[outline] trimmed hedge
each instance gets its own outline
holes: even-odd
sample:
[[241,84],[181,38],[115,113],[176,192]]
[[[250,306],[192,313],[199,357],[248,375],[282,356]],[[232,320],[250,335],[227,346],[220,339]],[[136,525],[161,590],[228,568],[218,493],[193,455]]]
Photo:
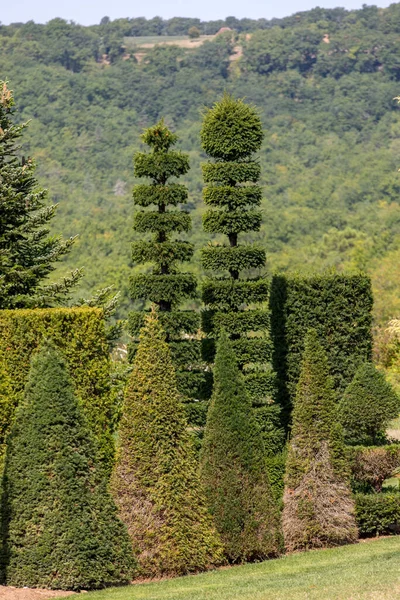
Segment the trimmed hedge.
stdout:
[[367,537],[385,534],[396,533],[400,533],[400,492],[385,492],[376,494],[357,494],[354,496],[355,502],[356,519],[359,530],[360,537]]
[[237,270],[264,267],[266,259],[266,254],[264,249],[253,246],[219,246],[211,245],[201,249],[201,257],[203,268],[207,270]]
[[255,183],[259,180],[261,173],[261,168],[259,163],[254,161],[247,161],[245,162],[226,162],[206,163],[202,165],[202,172],[205,183],[213,183],[217,182],[221,185],[227,185],[232,186],[232,184],[250,182]]
[[301,356],[303,351],[305,334],[310,327],[316,329],[321,343],[328,355],[329,366],[337,396],[342,393],[353,377],[360,363],[371,360],[372,350],[372,310],[373,302],[370,277],[363,274],[356,275],[327,274],[310,277],[280,275],[273,277],[270,295],[271,323],[271,335],[273,342],[273,364],[278,376],[278,398],[284,409],[285,421],[289,421],[291,408],[300,371]]
[[212,233],[221,233],[227,235],[234,233],[257,231],[260,229],[262,220],[261,212],[257,211],[247,211],[245,214],[242,209],[237,211],[223,212],[207,211],[203,216],[203,227],[204,231]]
[[353,482],[353,490],[358,491],[371,491],[380,492],[384,481],[391,476],[396,469],[400,468],[400,444],[392,444],[384,446],[370,446],[366,447],[362,446],[346,446],[346,453],[349,465]]
[[262,189],[260,186],[256,185],[241,187],[233,187],[229,185],[210,185],[203,188],[203,197],[205,204],[212,206],[225,207],[230,207],[234,210],[240,208],[246,207],[248,205],[254,205],[258,206],[261,204],[262,194]]
[[175,205],[186,203],[188,196],[188,191],[185,185],[176,183],[170,183],[167,185],[162,185],[154,184],[150,186],[146,184],[140,184],[136,185],[133,191],[133,197],[135,205],[145,207],[152,205],[150,204],[161,205]]
[[0,311],[0,371],[6,374],[10,391],[7,402],[0,402],[0,422],[2,423],[0,445],[4,443],[4,437],[9,430],[15,409],[22,399],[32,355],[45,339],[50,339],[62,352],[68,362],[76,394],[83,408],[87,419],[99,442],[101,458],[107,468],[111,467],[114,457],[114,444],[113,435],[117,425],[118,413],[117,399],[110,386],[110,360],[108,343],[106,337],[103,311],[98,308],[62,308],[11,310]]

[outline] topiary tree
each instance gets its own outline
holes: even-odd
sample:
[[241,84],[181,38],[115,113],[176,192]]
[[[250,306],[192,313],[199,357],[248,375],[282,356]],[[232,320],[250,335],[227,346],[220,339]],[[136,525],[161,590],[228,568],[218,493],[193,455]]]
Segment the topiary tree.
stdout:
[[29,124],[13,125],[14,99],[5,82],[0,80],[0,271],[0,309],[28,307],[47,306],[61,303],[67,299],[70,289],[76,285],[83,275],[79,269],[74,270],[70,276],[52,284],[45,281],[49,274],[55,270],[55,265],[71,248],[74,238],[63,241],[59,236],[49,236],[49,224],[55,214],[56,205],[46,206],[47,191],[40,189],[34,175],[35,165],[32,159],[18,158],[20,147],[17,142]]
[[74,590],[100,588],[129,582],[135,569],[130,540],[125,527],[117,517],[116,508],[108,491],[103,469],[97,465],[95,444],[73,390],[65,363],[58,352],[50,345],[45,345],[33,359],[23,405],[19,409],[8,443],[2,486],[2,528],[3,550],[1,555],[3,582],[16,587],[39,587]]
[[329,371],[327,357],[320,344],[315,330],[310,330],[306,336],[301,371],[294,402],[292,431],[286,467],[283,518],[283,528],[286,550],[291,551],[333,546],[353,542],[357,540],[357,529],[354,516],[354,505],[351,494],[341,426],[337,422],[333,384]]
[[[135,185],[133,193],[135,206],[146,208],[153,205],[157,208],[151,211],[139,210],[134,215],[134,230],[141,234],[152,234],[152,238],[147,240],[140,239],[132,244],[132,257],[134,262],[138,264],[153,262],[152,272],[137,274],[131,277],[131,299],[156,303],[159,309],[159,319],[166,333],[177,369],[178,387],[184,398],[204,399],[210,396],[210,378],[204,370],[201,360],[201,348],[200,341],[194,338],[199,329],[199,316],[193,311],[179,311],[179,305],[185,300],[195,297],[197,284],[194,274],[178,272],[177,264],[191,259],[194,251],[193,245],[187,241],[172,239],[174,235],[191,230],[191,218],[187,212],[167,209],[187,202],[188,193],[186,186],[172,181],[189,171],[188,156],[171,148],[177,143],[177,136],[170,131],[162,120],[142,134],[142,141],[152,148],[150,152],[137,152],[134,157],[135,176],[149,178],[151,183]],[[136,311],[129,314],[129,330],[135,341],[131,348],[131,358],[136,350],[140,330],[144,323],[145,311]],[[192,412],[205,412],[205,406],[195,403],[199,406],[188,405],[188,410]]]
[[261,560],[278,553],[280,548],[279,521],[278,511],[274,502],[266,468],[265,455],[261,434],[254,417],[250,400],[247,395],[242,375],[238,368],[232,343],[223,329],[218,342],[214,371],[214,388],[208,412],[200,460],[202,481],[206,490],[207,500],[218,531],[221,537],[228,560],[235,563],[253,560]]
[[400,410],[400,399],[390,383],[386,381],[383,373],[379,372],[372,363],[363,363],[357,370],[352,381],[348,386],[339,404],[339,416],[344,429],[347,443],[354,445],[360,444],[371,445],[381,442],[385,439],[385,431],[392,419],[398,417]]
[[[245,375],[246,386],[254,406],[260,409],[260,420],[267,445],[271,434],[273,441],[271,451],[276,451],[276,431],[275,422],[280,419],[278,406],[273,404],[275,381],[269,363],[271,356],[271,347],[267,332],[269,328],[269,312],[261,305],[267,301],[269,283],[259,274],[252,278],[247,277],[251,271],[259,272],[264,267],[266,258],[264,249],[255,244],[239,243],[239,235],[259,231],[262,219],[260,209],[262,190],[258,183],[260,176],[260,165],[254,155],[261,147],[263,136],[261,120],[255,108],[226,94],[205,114],[201,134],[202,149],[214,160],[203,164],[203,175],[206,185],[203,191],[204,202],[210,207],[203,216],[203,228],[208,233],[226,235],[228,243],[213,243],[203,248],[201,256],[203,268],[216,274],[215,278],[206,280],[202,290],[202,298],[207,310],[203,314],[202,325],[209,338],[205,356],[212,362],[214,354],[214,339],[223,326],[231,337],[238,362]],[[283,431],[279,430],[278,445],[284,444]]]
[[127,525],[138,559],[141,576],[179,575],[204,570],[222,562],[221,546],[209,515],[200,483],[197,465],[183,408],[176,385],[176,380],[170,350],[156,312],[153,311],[146,319],[135,358],[134,365],[126,395],[120,430],[120,448],[115,471],[112,481],[112,487],[121,517]]

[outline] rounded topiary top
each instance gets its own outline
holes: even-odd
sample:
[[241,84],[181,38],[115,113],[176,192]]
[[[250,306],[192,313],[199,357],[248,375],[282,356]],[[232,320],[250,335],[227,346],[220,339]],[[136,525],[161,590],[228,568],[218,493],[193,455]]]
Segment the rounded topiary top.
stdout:
[[221,101],[215,103],[213,107],[206,112],[201,133],[201,140],[202,146],[206,153],[216,159],[228,161],[238,161],[248,157],[261,148],[263,137],[262,123],[256,109],[242,100],[237,100],[225,93]]

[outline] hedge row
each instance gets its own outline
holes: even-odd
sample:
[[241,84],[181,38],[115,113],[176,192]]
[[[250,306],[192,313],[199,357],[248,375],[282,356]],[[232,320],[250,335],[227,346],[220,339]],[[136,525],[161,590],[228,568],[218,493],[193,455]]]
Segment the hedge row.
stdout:
[[394,533],[400,533],[400,492],[385,492],[376,494],[365,494],[359,493],[354,496],[356,519],[359,530],[359,535],[362,537]]

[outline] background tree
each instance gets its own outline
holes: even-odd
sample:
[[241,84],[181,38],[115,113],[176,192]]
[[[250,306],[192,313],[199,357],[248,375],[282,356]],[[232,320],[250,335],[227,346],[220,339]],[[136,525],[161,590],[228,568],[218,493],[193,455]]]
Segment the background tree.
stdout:
[[232,343],[223,329],[218,342],[214,371],[214,388],[208,413],[201,453],[201,476],[206,492],[208,504],[221,537],[228,560],[235,563],[251,560],[261,560],[278,553],[280,548],[279,521],[278,511],[273,499],[265,462],[265,453],[261,435],[253,414],[251,404],[246,392],[242,375],[238,369]]
[[390,383],[385,380],[385,375],[377,370],[373,363],[364,363],[358,368],[352,381],[348,386],[339,405],[339,417],[344,429],[346,440],[349,444],[372,445],[383,441],[386,436],[385,431],[390,421],[398,417],[400,409],[400,399]]
[[353,542],[357,540],[357,529],[354,516],[354,505],[351,494],[341,426],[337,422],[334,392],[326,355],[320,344],[315,330],[310,330],[306,337],[301,371],[293,411],[293,423],[286,467],[284,496],[283,527],[286,550],[290,551],[332,546]]
[[23,405],[19,409],[8,443],[2,488],[2,523],[3,543],[2,560],[3,582],[16,587],[43,587],[53,589],[90,589],[130,582],[132,578],[134,563],[130,541],[126,528],[117,517],[116,508],[108,491],[103,469],[97,464],[97,449],[74,393],[65,363],[53,346],[45,345],[33,359]]
[[14,102],[12,93],[5,82],[0,81],[0,280],[0,309],[49,305],[65,301],[70,289],[76,285],[82,275],[79,269],[74,270],[71,275],[55,283],[45,285],[45,280],[55,268],[54,263],[60,260],[71,248],[74,238],[64,241],[58,236],[49,236],[49,223],[55,214],[56,205],[46,206],[47,191],[40,189],[34,176],[35,166],[32,159],[19,158],[17,141],[28,124],[14,125],[12,120]]
[[[161,120],[158,124],[146,130],[142,137],[143,142],[150,146],[151,152],[137,152],[134,158],[135,176],[152,179],[150,183],[136,185],[133,192],[135,206],[143,207],[156,206],[156,210],[148,211],[141,210],[136,212],[134,218],[134,228],[137,233],[152,234],[152,239],[136,241],[132,246],[132,259],[137,264],[152,262],[154,266],[151,273],[141,273],[131,277],[131,297],[135,300],[154,302],[159,308],[159,319],[166,333],[177,369],[179,390],[186,400],[209,397],[209,377],[202,367],[200,341],[194,338],[199,328],[199,316],[193,311],[184,311],[179,309],[179,305],[184,301],[195,297],[197,284],[195,275],[178,271],[177,263],[191,260],[194,251],[193,244],[187,241],[173,239],[174,234],[188,232],[191,227],[191,219],[188,212],[177,210],[168,210],[168,207],[186,203],[188,196],[187,188],[173,180],[189,171],[189,156],[171,148],[177,142],[177,136],[170,131]],[[145,311],[136,311],[129,314],[129,329],[136,341],[132,346],[132,356],[136,348],[139,332],[144,323]],[[205,411],[204,405],[198,402],[192,403],[188,402],[187,408],[191,422],[195,423]]]
[[[202,299],[207,308],[203,315],[203,329],[212,339],[223,326],[230,335],[240,368],[244,371],[247,390],[258,413],[268,446],[283,443],[282,433],[278,433],[275,426],[279,412],[277,405],[273,405],[274,377],[269,362],[271,355],[270,341],[268,337],[269,313],[263,306],[267,299],[269,283],[258,274],[265,264],[266,256],[263,248],[255,244],[245,243],[239,244],[239,234],[251,233],[259,230],[261,226],[261,212],[259,208],[263,191],[257,183],[260,177],[260,164],[253,154],[260,149],[263,138],[262,124],[257,109],[226,94],[205,113],[201,134],[201,140],[204,151],[215,161],[203,164],[203,175],[206,186],[203,191],[204,202],[210,207],[203,215],[203,228],[207,233],[227,235],[228,244],[214,243],[203,248],[201,257],[203,268],[222,276],[210,279],[203,284]],[[212,340],[207,358],[212,361],[214,344]],[[252,271],[259,275],[249,278]]]
[[177,388],[174,368],[169,347],[157,315],[154,311],[147,317],[140,335],[140,340],[125,400],[120,430],[120,449],[112,484],[113,492],[122,518],[128,528],[139,564],[140,574],[144,576],[179,575],[204,570],[222,562],[222,554],[220,544],[205,503],[204,493],[200,485],[197,464],[183,408]]
[[197,39],[200,37],[201,33],[199,29],[195,26],[193,26],[189,28],[188,33],[190,39]]

